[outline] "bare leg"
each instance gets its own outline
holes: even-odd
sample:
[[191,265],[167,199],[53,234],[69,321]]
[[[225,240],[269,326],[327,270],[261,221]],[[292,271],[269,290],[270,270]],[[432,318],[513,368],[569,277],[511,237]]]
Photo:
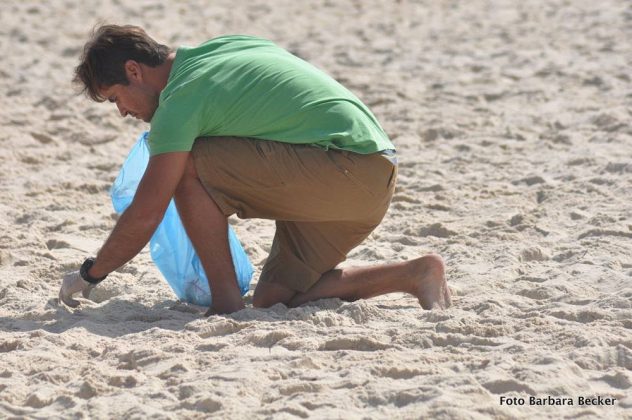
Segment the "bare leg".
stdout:
[[298,293],[288,302],[288,306],[297,306],[309,301],[325,298],[337,297],[346,300],[353,301],[359,299],[365,299],[393,292],[405,292],[416,296],[424,309],[445,309],[451,305],[451,297],[445,278],[445,268],[442,258],[438,255],[431,254],[414,260],[377,266],[357,268],[334,269],[326,273],[306,293]]
[[207,276],[212,294],[212,306],[207,314],[220,313],[230,313],[244,308],[244,304],[240,294],[228,242],[228,224],[226,218],[201,184],[191,157],[188,166],[175,194],[175,199],[178,212],[189,237],[199,257]]

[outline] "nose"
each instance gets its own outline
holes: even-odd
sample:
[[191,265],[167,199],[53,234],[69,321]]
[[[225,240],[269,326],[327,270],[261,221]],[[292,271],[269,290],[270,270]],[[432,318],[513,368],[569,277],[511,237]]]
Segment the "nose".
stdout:
[[118,103],[117,102],[117,107],[121,116],[122,117],[126,117],[126,116],[128,112]]

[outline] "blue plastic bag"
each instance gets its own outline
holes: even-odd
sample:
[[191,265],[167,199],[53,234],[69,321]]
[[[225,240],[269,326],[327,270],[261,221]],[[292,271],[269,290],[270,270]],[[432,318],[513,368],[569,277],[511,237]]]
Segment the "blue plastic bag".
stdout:
[[[184,301],[203,306],[211,306],[212,297],[206,275],[199,259],[189,239],[183,226],[173,200],[171,200],[163,219],[150,240],[150,252],[153,260],[179,299]],[[119,173],[111,189],[111,196],[114,209],[118,214],[122,214],[131,203],[149,160],[149,150],[147,144],[148,132],[143,132],[131,150]],[[254,270],[249,259],[231,227],[229,226],[228,240],[239,287],[243,296],[249,289],[249,285]]]

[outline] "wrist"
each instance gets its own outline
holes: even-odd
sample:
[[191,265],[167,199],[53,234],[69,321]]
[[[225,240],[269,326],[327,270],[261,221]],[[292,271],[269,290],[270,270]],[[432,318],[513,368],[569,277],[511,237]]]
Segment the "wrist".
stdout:
[[99,267],[95,267],[96,261],[94,258],[87,258],[82,265],[80,269],[80,274],[83,279],[87,282],[95,285],[99,283],[106,278],[108,273],[103,273],[97,268]]
[[91,277],[96,278],[106,278],[109,273],[105,272],[103,272],[97,264],[96,261],[88,271],[88,273]]

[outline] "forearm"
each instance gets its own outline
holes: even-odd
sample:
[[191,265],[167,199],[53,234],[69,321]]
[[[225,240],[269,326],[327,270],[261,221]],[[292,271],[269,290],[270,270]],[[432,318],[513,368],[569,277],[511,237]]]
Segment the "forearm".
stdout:
[[132,204],[122,215],[108,238],[97,254],[96,261],[89,272],[91,276],[98,278],[106,275],[120,267],[137,255],[149,241],[159,222],[152,218],[143,217]]

